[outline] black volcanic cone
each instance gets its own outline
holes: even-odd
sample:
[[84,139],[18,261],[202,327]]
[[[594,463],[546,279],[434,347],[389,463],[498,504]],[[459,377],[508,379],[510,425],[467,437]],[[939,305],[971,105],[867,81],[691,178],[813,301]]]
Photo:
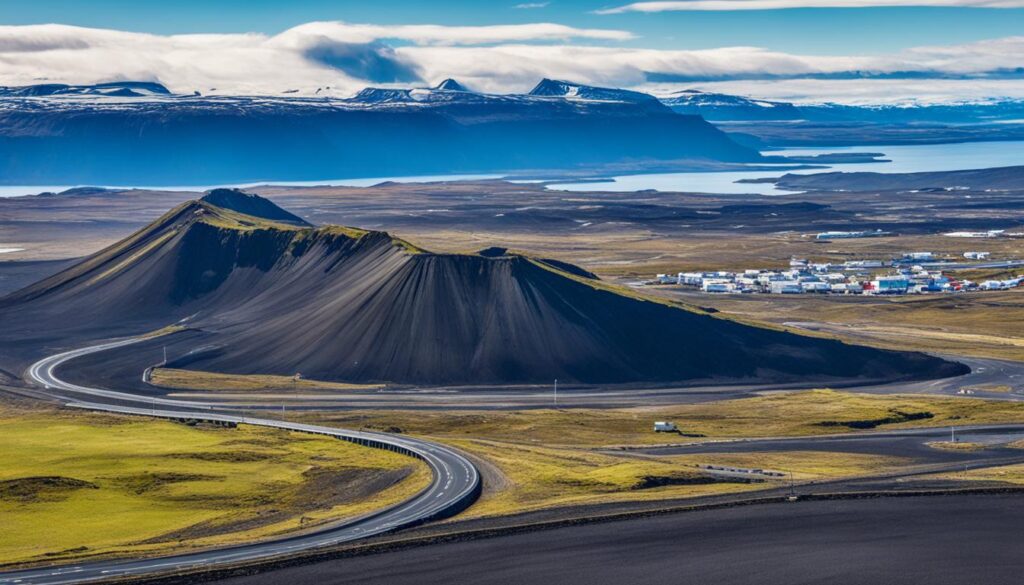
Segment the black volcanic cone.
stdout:
[[235,211],[242,214],[300,226],[312,226],[308,222],[278,206],[269,200],[258,195],[252,194],[236,189],[217,188],[207,192],[201,200],[218,207]]
[[502,384],[564,382],[599,383],[665,383],[713,379],[755,382],[918,379],[963,374],[966,367],[919,353],[887,351],[737,323],[721,317],[637,297],[564,270],[557,263],[507,253],[490,256],[428,253],[385,233],[337,227],[305,228],[244,215],[212,205],[209,200],[182,205],[142,231],[67,270],[0,301],[0,316],[6,325],[37,330],[88,328],[103,337],[149,331],[187,318],[197,333],[165,339],[171,356],[190,356],[171,364],[177,367],[241,374],[302,374],[312,379],[420,384]]

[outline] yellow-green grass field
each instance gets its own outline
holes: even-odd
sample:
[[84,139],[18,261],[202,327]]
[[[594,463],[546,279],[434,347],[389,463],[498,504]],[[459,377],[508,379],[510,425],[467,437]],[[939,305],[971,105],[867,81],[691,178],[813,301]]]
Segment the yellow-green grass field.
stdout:
[[[289,416],[350,427],[380,430],[398,428],[410,434],[448,438],[480,439],[549,447],[590,448],[606,449],[621,446],[638,446],[718,439],[781,436],[800,436],[857,432],[854,428],[835,423],[886,419],[897,413],[930,413],[931,417],[896,423],[880,423],[876,430],[887,430],[912,427],[962,425],[1004,422],[1024,422],[1024,403],[990,400],[971,397],[934,396],[910,394],[880,395],[822,389],[801,391],[772,392],[749,398],[682,405],[604,409],[543,409],[500,411],[406,411],[396,410],[293,413]],[[685,435],[651,432],[655,420],[674,420]]]
[[28,409],[0,406],[0,565],[61,561],[94,556],[138,556],[256,540],[357,516],[410,497],[429,483],[429,469],[414,459],[333,439],[241,425],[237,429],[192,427],[172,422],[42,409]]
[[[1002,482],[1020,485],[1024,485],[1024,464],[1013,464],[1000,466],[972,469],[966,471],[937,474],[929,477],[939,479],[952,479],[985,482]],[[1024,440],[1019,440],[1001,446],[1013,449],[1024,449]],[[984,444],[978,448],[988,448]],[[971,442],[966,445],[973,445]],[[964,443],[956,443],[960,445]]]
[[[896,413],[929,413],[932,417],[881,424],[875,430],[927,426],[939,426],[1024,421],[1024,404],[964,397],[934,397],[914,395],[885,396],[826,390],[773,393],[752,398],[663,407],[502,411],[368,411],[291,415],[356,428],[378,429],[398,428],[407,433],[430,437],[459,447],[493,469],[483,499],[467,511],[465,516],[487,516],[568,505],[678,498],[756,490],[773,484],[703,483],[686,479],[704,476],[698,465],[711,464],[772,469],[791,473],[796,481],[868,475],[883,472],[908,463],[898,458],[830,452],[787,452],[712,454],[646,457],[625,447],[644,446],[751,437],[811,435],[858,432],[854,428],[834,423],[889,420]],[[654,420],[674,420],[689,436],[651,431]],[[665,483],[651,482],[646,478],[669,478]]]
[[986,449],[986,445],[982,443],[970,442],[935,441],[926,443],[926,445],[934,449],[953,451],[980,451]]
[[1000,482],[1019,486],[1024,484],[1024,464],[998,466],[945,473],[926,476],[931,479],[988,482]]
[[452,443],[496,466],[502,474],[501,484],[495,489],[486,490],[483,498],[460,517],[492,516],[563,506],[661,500],[749,492],[782,485],[789,481],[789,475],[756,483],[714,480],[699,466],[710,465],[770,469],[792,473],[795,481],[865,475],[894,469],[906,461],[898,458],[844,453],[794,451],[790,452],[710,454],[655,457],[620,453],[608,453],[582,449],[554,448],[478,440],[459,440]]
[[[0,564],[94,556],[151,554],[263,538],[357,515],[412,495],[430,480],[426,468],[407,458],[330,439],[242,426],[238,429],[200,428],[143,419],[47,410],[0,409],[0,434],[5,444],[0,456],[0,510],[6,526],[0,535]],[[878,429],[1024,421],[1024,404],[967,397],[887,396],[819,390],[775,393],[743,399],[660,407],[502,411],[383,411],[288,413],[292,417],[353,428],[384,429],[433,438],[460,448],[479,460],[487,488],[481,501],[459,517],[493,516],[560,506],[671,499],[752,491],[787,483],[789,476],[752,484],[712,480],[700,467],[708,464],[781,470],[799,481],[871,475],[908,464],[904,459],[857,454],[806,451],[646,456],[627,447],[748,437],[789,436],[858,432],[842,422],[894,420],[894,413],[929,413],[931,417],[879,423]],[[654,420],[675,420],[686,435],[652,432]]]
[[322,381],[274,375],[236,375],[168,368],[157,368],[152,371],[150,382],[154,385],[171,389],[214,391],[240,391],[251,392],[266,391],[315,390],[336,391],[378,389],[384,386],[379,384],[351,384]]
[[808,322],[828,325],[825,335],[892,349],[908,349],[1018,360],[1024,359],[1024,289],[996,292],[981,292],[958,294],[911,295],[896,297],[829,295],[703,295],[694,293],[680,294],[677,287],[649,287],[647,292],[721,311],[724,315],[745,321],[778,325],[791,322]]

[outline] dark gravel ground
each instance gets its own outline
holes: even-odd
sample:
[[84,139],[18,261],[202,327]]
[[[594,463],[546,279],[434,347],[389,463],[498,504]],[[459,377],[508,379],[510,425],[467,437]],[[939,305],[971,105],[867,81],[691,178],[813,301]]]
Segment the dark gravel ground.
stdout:
[[838,583],[843,584],[1015,584],[1020,582],[1024,546],[1018,537],[1024,518],[1024,498],[1019,495],[976,495],[964,496],[887,498],[803,502],[730,508],[571,527],[478,540],[435,545],[367,556],[327,561],[228,579],[222,583],[252,585],[287,583],[291,585],[360,583],[393,585],[447,583],[502,584],[562,584],[705,583],[721,585]]

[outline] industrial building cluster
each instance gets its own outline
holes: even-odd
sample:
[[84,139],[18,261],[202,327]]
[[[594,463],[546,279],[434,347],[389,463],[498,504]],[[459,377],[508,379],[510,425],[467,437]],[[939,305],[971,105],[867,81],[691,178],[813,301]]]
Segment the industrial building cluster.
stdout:
[[[913,252],[888,262],[877,260],[852,260],[841,264],[809,262],[803,259],[792,259],[788,270],[752,269],[743,271],[681,272],[677,274],[659,274],[653,284],[672,284],[695,288],[707,293],[828,294],[864,294],[893,295],[990,290],[1006,290],[1022,285],[1024,275],[1005,280],[986,280],[978,283],[948,275],[943,269],[969,268],[974,266],[940,261],[930,252]],[[968,260],[987,260],[988,252],[964,252],[963,257]],[[1008,265],[1019,265],[1016,261]]]
[[[861,239],[865,238],[886,237],[898,235],[894,233],[878,229],[873,231],[861,230],[863,231],[829,231],[817,233],[814,239],[821,240]],[[978,231],[955,231],[942,234],[947,237],[968,238],[1020,238],[1024,237],[1024,232],[1010,232],[1001,229]]]

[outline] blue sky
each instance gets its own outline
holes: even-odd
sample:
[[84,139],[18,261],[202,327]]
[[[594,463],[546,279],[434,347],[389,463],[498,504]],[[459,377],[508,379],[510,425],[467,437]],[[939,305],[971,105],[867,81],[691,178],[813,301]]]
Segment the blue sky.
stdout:
[[928,44],[953,44],[1024,34],[1024,9],[952,8],[926,7],[836,8],[736,11],[637,13],[599,15],[592,12],[623,3],[585,0],[553,0],[541,9],[516,9],[517,1],[425,0],[385,0],[361,1],[327,0],[1,0],[0,25],[57,23],[162,34],[248,32],[277,33],[303,23],[328,19],[383,24],[485,25],[542,22],[554,22],[579,27],[605,27],[629,30],[638,36],[625,45],[658,48],[703,49],[734,45],[751,45],[780,51],[823,54],[877,54]]
[[691,88],[794,101],[880,103],[1024,98],[1024,0],[639,0],[510,0],[506,1],[424,0],[0,0],[0,85],[24,85],[43,82],[84,83],[125,80],[157,81],[180,93],[350,95],[366,86],[425,86],[453,76],[474,90],[499,93],[526,91],[544,76],[662,94]]

